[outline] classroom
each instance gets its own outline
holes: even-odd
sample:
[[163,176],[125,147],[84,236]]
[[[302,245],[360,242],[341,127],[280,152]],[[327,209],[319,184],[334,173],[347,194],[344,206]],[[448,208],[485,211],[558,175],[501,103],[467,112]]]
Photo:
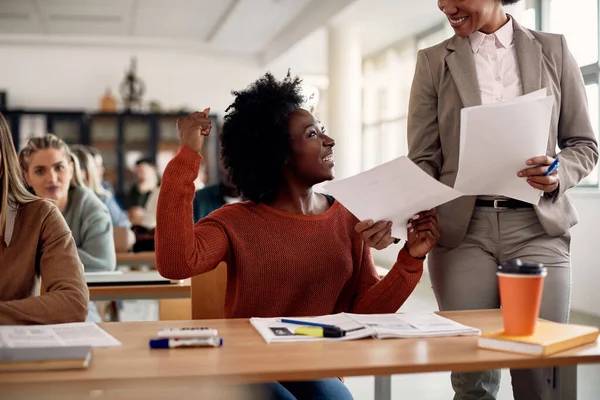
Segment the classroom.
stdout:
[[600,222],[600,171],[598,167],[600,119],[600,0],[0,0],[0,399],[159,399],[185,396],[202,399],[513,400],[600,400],[600,297],[596,247]]

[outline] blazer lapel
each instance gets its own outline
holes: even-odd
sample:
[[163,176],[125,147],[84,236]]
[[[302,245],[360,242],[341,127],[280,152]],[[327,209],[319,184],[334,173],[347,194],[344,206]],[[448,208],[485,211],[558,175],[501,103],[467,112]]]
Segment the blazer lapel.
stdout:
[[523,90],[523,94],[527,94],[533,92],[542,88],[542,59],[543,57],[541,45],[529,31],[521,26],[516,20],[512,19],[515,33],[515,48]]
[[447,50],[453,51],[445,59],[459,93],[464,108],[481,105],[481,97],[473,53],[468,39],[455,36],[448,42]]

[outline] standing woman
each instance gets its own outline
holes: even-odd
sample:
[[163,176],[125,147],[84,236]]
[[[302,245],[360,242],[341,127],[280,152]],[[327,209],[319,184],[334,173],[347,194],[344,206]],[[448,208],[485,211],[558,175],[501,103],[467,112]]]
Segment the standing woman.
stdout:
[[[86,317],[89,294],[83,274],[83,267],[79,259],[76,247],[68,227],[58,209],[51,203],[34,196],[27,190],[22,174],[18,166],[18,160],[7,123],[0,113],[0,277],[0,325],[13,324],[51,324],[83,321]],[[39,296],[41,279],[45,287],[45,293]]]
[[[568,321],[571,283],[569,230],[577,221],[577,215],[567,192],[593,170],[598,158],[598,148],[589,118],[584,84],[579,68],[562,35],[537,32],[526,29],[504,11],[503,6],[516,3],[520,0],[438,0],[438,5],[455,31],[455,36],[437,45],[419,52],[410,99],[408,126],[409,157],[433,177],[450,186],[454,185],[458,169],[460,117],[461,108],[504,101],[544,88],[555,97],[548,144],[546,153],[523,161],[523,169],[517,175],[544,193],[537,206],[488,194],[484,196],[465,196],[437,208],[442,237],[430,255],[428,263],[433,289],[441,310],[458,310],[496,308],[500,307],[496,274],[497,264],[513,258],[543,263],[548,267],[541,310],[541,318],[562,322]],[[494,399],[498,390],[500,374],[498,370],[479,373],[452,373],[452,383],[458,399]],[[516,400],[548,398],[553,386],[552,370],[511,370],[514,396]],[[561,161],[558,171],[547,176],[543,176],[556,157]]]

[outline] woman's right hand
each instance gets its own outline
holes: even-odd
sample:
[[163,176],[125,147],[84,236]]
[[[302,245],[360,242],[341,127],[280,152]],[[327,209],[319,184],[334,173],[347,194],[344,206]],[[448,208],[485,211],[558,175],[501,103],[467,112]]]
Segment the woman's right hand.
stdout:
[[203,112],[195,112],[185,117],[177,119],[177,123],[176,123],[179,134],[180,141],[180,145],[187,147],[195,152],[200,152],[203,146],[205,136],[209,135],[211,128],[211,121],[209,118],[210,108],[206,108]]
[[395,243],[396,239],[392,235],[392,222],[388,221],[379,221],[375,223],[371,220],[364,220],[355,225],[355,231],[360,234],[366,245],[377,250],[382,250]]

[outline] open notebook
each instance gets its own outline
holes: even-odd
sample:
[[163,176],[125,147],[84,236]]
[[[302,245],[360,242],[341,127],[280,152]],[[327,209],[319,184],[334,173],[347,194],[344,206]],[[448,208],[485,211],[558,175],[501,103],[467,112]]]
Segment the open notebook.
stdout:
[[481,335],[481,330],[466,326],[433,313],[405,313],[383,314],[360,314],[340,313],[338,314],[307,318],[292,318],[297,321],[303,321],[337,326],[346,332],[345,336],[338,338],[328,338],[298,335],[294,333],[301,325],[281,322],[279,318],[251,318],[250,322],[254,327],[268,343],[296,342],[322,340],[350,340],[371,337],[380,339],[391,338],[414,338]]

